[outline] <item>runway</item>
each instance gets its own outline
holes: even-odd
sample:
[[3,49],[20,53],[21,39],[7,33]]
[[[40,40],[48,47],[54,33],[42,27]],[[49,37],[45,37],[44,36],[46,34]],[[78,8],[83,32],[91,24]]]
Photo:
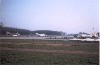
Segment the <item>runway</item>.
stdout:
[[68,39],[58,38],[54,39],[56,38],[44,37],[0,37],[0,39],[35,39],[48,40],[60,40],[69,41],[67,40],[76,41],[100,41],[100,39]]

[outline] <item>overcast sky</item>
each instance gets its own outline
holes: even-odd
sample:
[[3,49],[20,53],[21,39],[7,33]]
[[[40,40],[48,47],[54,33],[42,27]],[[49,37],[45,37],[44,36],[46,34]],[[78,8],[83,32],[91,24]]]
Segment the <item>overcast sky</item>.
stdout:
[[[72,33],[85,32],[90,33],[96,31],[94,32],[98,32],[99,30],[99,0],[1,0],[0,7],[0,19],[6,26],[13,27],[21,28],[25,29],[34,30],[50,30],[63,31],[67,33]],[[94,27],[94,31],[93,29]]]

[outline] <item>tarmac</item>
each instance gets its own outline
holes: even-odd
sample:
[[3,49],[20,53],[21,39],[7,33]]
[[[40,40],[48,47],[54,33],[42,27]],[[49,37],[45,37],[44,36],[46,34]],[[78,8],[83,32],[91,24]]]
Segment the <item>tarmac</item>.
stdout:
[[72,39],[68,39],[60,38],[56,38],[44,37],[0,37],[0,39],[35,39],[48,40],[62,40],[66,41],[70,40],[75,41],[100,41],[100,39],[89,39],[91,38],[83,39],[75,39],[77,38]]

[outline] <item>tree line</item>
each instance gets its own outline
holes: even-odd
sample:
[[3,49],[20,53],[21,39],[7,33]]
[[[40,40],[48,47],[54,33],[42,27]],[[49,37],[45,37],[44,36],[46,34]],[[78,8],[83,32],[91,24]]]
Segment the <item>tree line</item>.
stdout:
[[18,33],[22,35],[29,35],[39,33],[39,34],[43,34],[43,33],[47,35],[64,35],[65,33],[61,31],[57,31],[45,30],[39,30],[33,31],[25,29],[16,28],[10,27],[4,27],[3,24],[0,24],[0,35],[4,35],[8,32],[13,33]]

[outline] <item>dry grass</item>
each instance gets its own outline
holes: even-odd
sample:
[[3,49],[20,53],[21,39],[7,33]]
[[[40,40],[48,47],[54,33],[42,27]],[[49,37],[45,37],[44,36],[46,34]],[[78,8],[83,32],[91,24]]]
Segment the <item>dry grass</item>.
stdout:
[[0,64],[50,64],[48,65],[57,64],[55,65],[62,64],[92,64],[96,65],[99,64],[99,43],[95,43],[79,42],[67,41],[63,41],[49,40],[51,41],[47,40],[33,40],[35,41],[31,40],[27,39],[28,40],[19,40],[15,39],[17,40],[10,39],[12,40],[8,39],[10,40],[0,40],[0,52],[1,62]]

